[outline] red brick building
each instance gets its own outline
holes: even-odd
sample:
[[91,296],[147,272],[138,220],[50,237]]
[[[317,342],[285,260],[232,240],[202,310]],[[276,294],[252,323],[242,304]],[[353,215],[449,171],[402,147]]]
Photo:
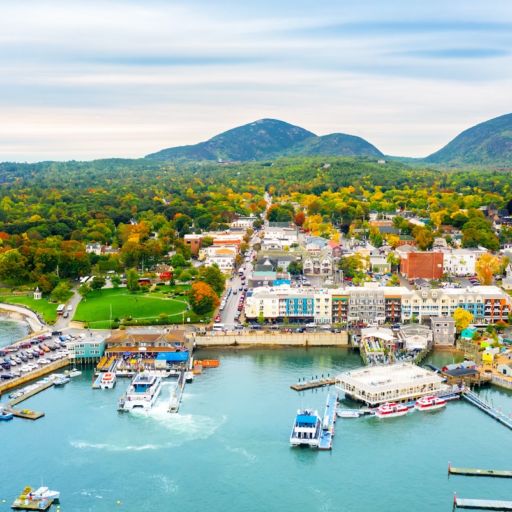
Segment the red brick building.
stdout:
[[423,278],[424,279],[440,279],[443,274],[443,252],[410,252],[402,255],[400,269],[403,276],[409,279]]

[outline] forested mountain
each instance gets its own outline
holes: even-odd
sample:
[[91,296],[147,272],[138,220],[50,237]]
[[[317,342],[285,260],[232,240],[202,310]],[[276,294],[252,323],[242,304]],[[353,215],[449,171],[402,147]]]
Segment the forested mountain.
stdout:
[[193,145],[170,148],[148,155],[146,159],[167,161],[180,160],[211,160],[240,161],[263,160],[285,155],[290,156],[310,155],[329,156],[381,156],[380,151],[360,137],[337,133],[319,137],[309,131],[282,121],[271,119],[263,119],[258,121],[229,130],[214,137],[207,141]]
[[512,114],[507,114],[476,125],[464,131],[441,149],[426,158],[426,162],[445,164],[511,165],[512,165]]

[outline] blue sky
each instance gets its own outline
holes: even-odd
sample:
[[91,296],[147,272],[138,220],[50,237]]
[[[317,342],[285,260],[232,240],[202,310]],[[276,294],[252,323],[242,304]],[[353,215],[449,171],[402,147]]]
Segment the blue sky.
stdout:
[[362,136],[388,154],[422,157],[438,149],[459,132],[476,123],[512,111],[512,3],[508,0],[428,0],[282,0],[250,2],[226,0],[191,0],[180,2],[157,0],[50,0],[0,1],[0,160],[88,159],[112,156],[138,157],[161,148],[198,142],[229,128],[265,117],[280,118],[320,134],[340,132]]

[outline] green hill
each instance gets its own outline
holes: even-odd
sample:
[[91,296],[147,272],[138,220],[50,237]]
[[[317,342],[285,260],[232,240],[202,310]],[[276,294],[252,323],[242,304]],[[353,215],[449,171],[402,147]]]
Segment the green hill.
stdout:
[[507,114],[482,123],[465,130],[440,150],[432,154],[425,159],[426,162],[445,164],[462,164],[495,165],[512,164],[512,114]]
[[281,156],[382,156],[381,152],[362,138],[338,133],[319,137],[311,132],[304,129],[279,120],[269,119],[263,119],[224,132],[206,141],[197,144],[165,149],[146,156],[147,159],[164,161],[171,160],[213,160],[236,161],[264,160]]

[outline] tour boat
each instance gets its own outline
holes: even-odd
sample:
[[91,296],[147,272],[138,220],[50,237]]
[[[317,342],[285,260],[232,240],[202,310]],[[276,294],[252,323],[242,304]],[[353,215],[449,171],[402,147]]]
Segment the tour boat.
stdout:
[[111,372],[106,372],[102,374],[102,375],[99,386],[100,386],[100,389],[113,389],[116,383],[116,377],[115,373]]
[[407,414],[409,410],[407,406],[403,404],[401,404],[390,402],[392,403],[386,403],[378,407],[375,414],[379,418],[386,418],[397,417],[402,416]]
[[118,411],[131,411],[137,409],[141,409],[145,411],[149,411],[156,401],[161,391],[162,379],[157,375],[147,372],[143,372],[135,375],[128,389],[119,402]]
[[437,410],[445,407],[447,403],[445,399],[434,396],[426,396],[417,400],[415,404],[415,409],[419,411],[428,411]]
[[322,430],[321,423],[321,419],[317,411],[314,411],[307,409],[298,410],[293,426],[290,438],[290,444],[293,446],[309,446],[314,448],[318,448]]

